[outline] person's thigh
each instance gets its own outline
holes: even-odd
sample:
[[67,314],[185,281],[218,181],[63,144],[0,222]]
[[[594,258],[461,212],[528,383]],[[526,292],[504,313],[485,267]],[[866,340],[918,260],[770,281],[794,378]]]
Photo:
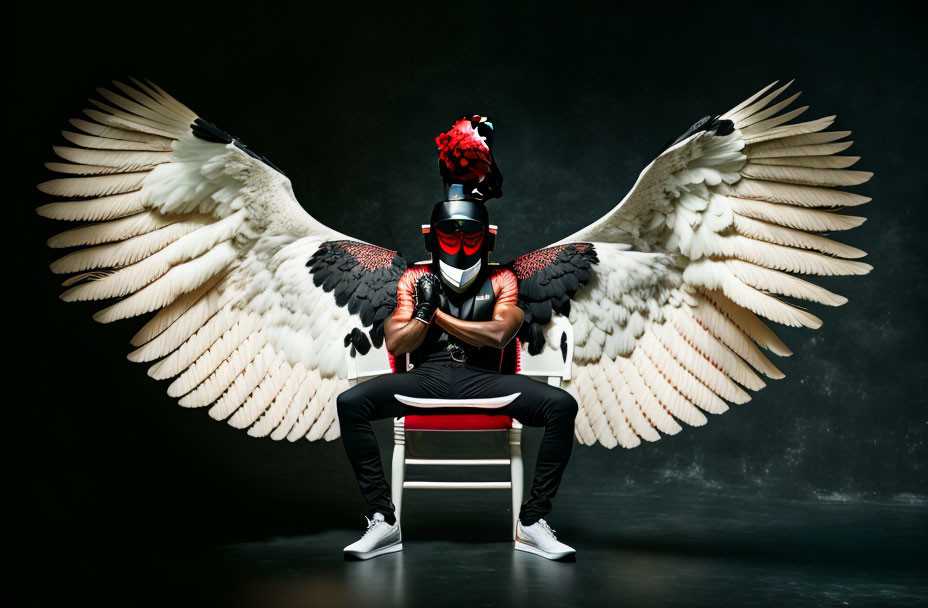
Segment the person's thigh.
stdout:
[[358,414],[369,420],[377,420],[387,418],[404,416],[410,409],[395,398],[396,393],[413,397],[435,397],[432,391],[412,372],[385,374],[384,375],[362,382],[342,393],[338,398],[338,406],[340,414],[349,413]]
[[[460,398],[484,398],[497,397],[519,393],[519,396],[508,405],[499,409],[496,413],[512,416],[526,426],[544,426],[546,410],[573,401],[573,397],[562,389],[519,374],[498,374],[490,372],[482,372],[465,367],[465,372],[460,374],[456,384]],[[490,410],[479,410],[490,414]]]

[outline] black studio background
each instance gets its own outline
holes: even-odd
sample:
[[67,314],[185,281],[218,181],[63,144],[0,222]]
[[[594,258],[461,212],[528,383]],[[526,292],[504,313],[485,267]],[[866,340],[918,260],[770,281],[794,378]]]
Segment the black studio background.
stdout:
[[[751,16],[739,5],[712,4],[687,12],[572,3],[525,3],[367,9],[350,3],[293,13],[263,3],[213,11],[190,2],[183,10],[144,11],[137,5],[62,9],[36,3],[15,7],[3,26],[7,61],[6,229],[7,379],[7,471],[13,479],[5,500],[23,511],[13,530],[33,540],[25,559],[37,568],[50,545],[79,576],[95,573],[95,556],[156,552],[168,544],[190,545],[357,526],[362,504],[340,444],[255,440],[199,411],[183,410],[125,356],[137,320],[102,327],[89,318],[97,305],[63,304],[48,265],[56,256],[43,241],[64,227],[33,213],[45,199],[33,186],[52,176],[43,167],[69,118],[77,115],[94,88],[129,75],[149,77],[200,114],[241,138],[288,173],[300,201],[318,219],[339,231],[400,250],[411,260],[423,255],[417,228],[441,193],[432,138],[463,113],[488,113],[496,124],[496,157],[505,176],[505,197],[489,207],[501,233],[495,259],[503,260],[547,244],[592,221],[619,200],[662,144],[705,114],[723,112],[772,80],[795,78],[813,117],[837,113],[836,128],[853,130],[859,168],[876,172],[873,180],[855,190],[875,199],[860,211],[870,221],[840,238],[869,252],[870,276],[820,281],[851,301],[837,310],[811,305],[826,324],[818,331],[777,329],[796,355],[774,361],[788,376],[707,425],[632,451],[576,447],[563,491],[744,494],[806,499],[923,502],[928,493],[926,392],[925,257],[925,42],[914,4],[872,3],[775,7]],[[538,436],[529,434],[527,454],[533,455]],[[388,423],[380,423],[382,441],[388,441]]]

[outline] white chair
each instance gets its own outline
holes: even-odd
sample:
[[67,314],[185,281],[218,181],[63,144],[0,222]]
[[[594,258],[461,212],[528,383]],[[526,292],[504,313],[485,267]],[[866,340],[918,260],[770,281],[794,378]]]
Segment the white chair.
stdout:
[[[516,398],[517,394],[494,399],[458,400],[419,399],[403,398],[403,402],[416,407],[473,407],[475,414],[461,415],[420,415],[397,418],[394,422],[394,444],[391,485],[397,520],[401,517],[403,489],[510,489],[512,497],[512,534],[514,538],[524,490],[524,473],[521,451],[521,423],[506,416],[495,414],[492,408],[502,406]],[[427,431],[508,432],[509,458],[427,459],[406,457],[406,430]],[[547,348],[538,356],[530,356],[524,349],[521,353],[519,373],[558,387],[570,379],[573,353],[573,331],[569,321],[561,316],[555,316],[547,336],[556,348]],[[458,466],[497,465],[510,467],[510,481],[406,481],[405,474],[408,465],[419,466]],[[385,349],[371,350],[366,356],[349,357],[348,379],[353,383],[392,371]],[[557,347],[566,343],[566,352]]]

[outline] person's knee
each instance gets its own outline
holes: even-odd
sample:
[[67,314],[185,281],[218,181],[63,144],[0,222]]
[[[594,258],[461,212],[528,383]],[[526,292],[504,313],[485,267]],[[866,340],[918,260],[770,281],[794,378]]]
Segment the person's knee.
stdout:
[[356,391],[350,389],[339,394],[336,399],[336,407],[339,420],[342,421],[361,415],[362,403]]
[[568,391],[558,388],[552,398],[552,403],[551,410],[553,415],[557,417],[567,417],[571,419],[575,418],[578,412],[578,404],[576,400]]

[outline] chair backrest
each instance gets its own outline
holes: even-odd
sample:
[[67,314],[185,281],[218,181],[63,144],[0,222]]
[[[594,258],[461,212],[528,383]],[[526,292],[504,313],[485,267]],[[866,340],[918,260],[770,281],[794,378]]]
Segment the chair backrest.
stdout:
[[520,369],[519,373],[556,385],[570,380],[571,376],[574,341],[573,329],[568,319],[561,315],[554,315],[550,326],[545,327],[548,340],[542,352],[537,355],[529,355],[526,349],[521,350]]
[[346,349],[347,365],[347,378],[351,385],[378,376],[394,372],[389,360],[386,348],[384,347],[376,349],[372,347],[365,356],[355,352],[353,356],[350,349]]
[[[574,346],[573,329],[568,319],[560,315],[553,315],[552,325],[547,327],[546,335],[549,339],[542,353],[532,356],[523,348],[520,354],[520,373],[550,384],[565,382],[570,379]],[[393,371],[385,348],[372,349],[365,355],[347,353],[347,378],[352,385],[365,380],[388,373]],[[404,356],[400,361],[406,361]]]

